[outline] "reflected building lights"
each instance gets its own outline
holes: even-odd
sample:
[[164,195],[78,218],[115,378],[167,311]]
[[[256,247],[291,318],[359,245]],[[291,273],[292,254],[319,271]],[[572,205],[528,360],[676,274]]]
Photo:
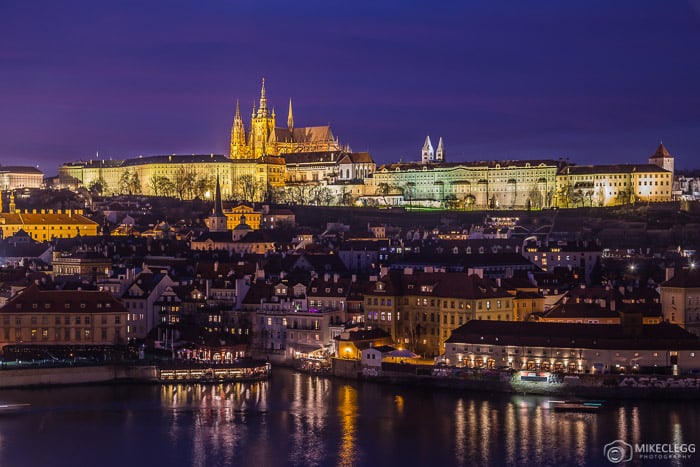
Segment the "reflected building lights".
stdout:
[[355,389],[348,385],[344,385],[339,392],[339,402],[338,411],[341,423],[342,434],[338,458],[338,466],[352,466],[357,464],[358,459],[358,455],[356,443],[356,421],[358,414],[357,393]]
[[467,452],[465,440],[466,436],[466,426],[464,400],[461,397],[457,403],[455,410],[455,453],[458,465],[465,465],[467,458]]

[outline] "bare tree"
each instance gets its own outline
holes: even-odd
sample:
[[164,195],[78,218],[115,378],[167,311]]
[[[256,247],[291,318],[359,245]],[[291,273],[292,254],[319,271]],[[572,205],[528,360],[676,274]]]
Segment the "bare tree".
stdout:
[[138,174],[135,170],[125,170],[121,175],[118,183],[118,187],[119,193],[131,195],[141,193],[141,183],[139,179]]
[[174,188],[177,195],[180,199],[190,199],[194,198],[194,193],[196,177],[196,172],[192,167],[183,165],[179,167],[175,174],[173,182]]

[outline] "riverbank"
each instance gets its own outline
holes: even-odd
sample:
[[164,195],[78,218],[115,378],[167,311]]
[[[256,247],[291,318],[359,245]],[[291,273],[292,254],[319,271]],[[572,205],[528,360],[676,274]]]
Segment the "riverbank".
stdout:
[[498,370],[463,369],[425,365],[382,363],[381,367],[363,367],[358,360],[333,359],[333,373],[335,377],[387,384],[406,386],[428,387],[460,391],[553,396],[565,398],[626,399],[700,399],[700,377],[694,375],[674,376],[665,375],[563,374],[540,372]]
[[0,389],[45,386],[58,386],[88,384],[132,383],[210,383],[240,381],[250,381],[270,378],[271,368],[270,363],[257,361],[243,361],[229,364],[206,364],[195,362],[158,362],[151,364],[109,364],[53,367],[49,366],[38,366],[3,369],[0,373]]

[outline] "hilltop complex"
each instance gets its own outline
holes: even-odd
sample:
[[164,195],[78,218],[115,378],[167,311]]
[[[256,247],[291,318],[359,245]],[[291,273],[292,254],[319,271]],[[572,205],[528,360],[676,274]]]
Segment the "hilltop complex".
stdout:
[[447,162],[445,145],[441,137],[435,151],[428,136],[420,152],[420,162],[392,163],[377,167],[369,152],[352,152],[349,147],[341,145],[329,126],[296,127],[290,98],[286,128],[277,126],[275,110],[268,108],[264,79],[258,106],[253,105],[250,126],[247,131],[237,102],[232,126],[229,155],[166,155],[117,160],[91,160],[65,163],[59,168],[58,185],[74,189],[83,187],[106,194],[139,194],[188,198],[212,198],[216,176],[220,178],[222,196],[253,201],[265,200],[301,204],[337,205],[402,205],[467,209],[514,209],[614,205],[638,202],[662,202],[672,200],[674,158],[661,143],[647,163],[580,166],[563,160],[479,161]]

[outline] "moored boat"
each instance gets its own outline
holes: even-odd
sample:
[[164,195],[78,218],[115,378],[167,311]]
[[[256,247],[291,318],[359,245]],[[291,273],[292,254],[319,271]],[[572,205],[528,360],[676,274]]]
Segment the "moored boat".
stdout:
[[561,412],[587,412],[592,413],[597,412],[603,408],[603,401],[596,400],[582,401],[567,401],[549,401],[550,406],[554,411]]
[[30,404],[23,403],[25,404],[0,404],[0,415],[17,413],[29,407]]

